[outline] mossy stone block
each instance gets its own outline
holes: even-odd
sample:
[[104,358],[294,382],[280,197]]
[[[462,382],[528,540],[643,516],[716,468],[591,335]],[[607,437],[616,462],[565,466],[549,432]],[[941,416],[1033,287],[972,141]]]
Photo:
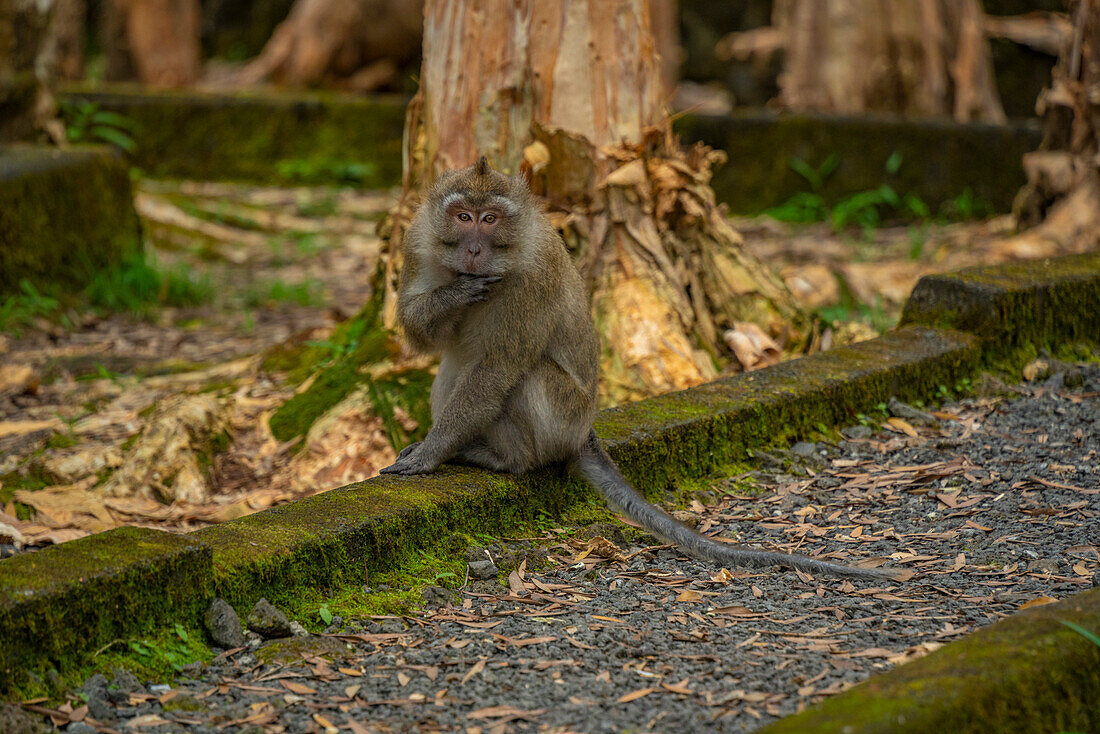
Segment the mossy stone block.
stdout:
[[195,625],[214,594],[210,549],[193,537],[142,528],[124,527],[16,556],[0,561],[0,692],[17,688],[33,674],[68,669],[109,642],[131,637],[172,622]]
[[47,147],[13,146],[0,149],[0,293],[16,291],[21,280],[26,279],[38,286],[69,287],[80,288],[97,271],[141,249],[140,228],[133,202],[128,166],[120,155],[105,147],[85,147],[62,150]]
[[925,276],[919,281],[904,308],[901,323],[960,329],[976,334],[986,342],[985,353],[988,360],[1002,359],[1025,347],[1054,348],[1073,342],[1097,342],[1100,338],[1100,252],[1039,261],[968,268],[954,273]]
[[402,167],[401,148],[407,99],[400,96],[356,96],[327,93],[279,93],[241,92],[233,95],[193,92],[151,92],[135,87],[116,85],[103,88],[67,87],[63,98],[71,102],[85,101],[129,117],[134,124],[132,135],[136,143],[133,162],[147,174],[156,177],[247,181],[284,184],[350,183],[373,188],[390,187],[401,182]]
[[[1021,155],[1037,148],[1042,136],[1037,126],[1023,125],[963,124],[937,120],[912,120],[872,116],[852,117],[782,114],[751,110],[724,116],[686,115],[678,119],[674,127],[684,141],[698,140],[728,153],[728,163],[716,169],[711,183],[719,200],[727,203],[733,212],[753,214],[780,204],[797,193],[810,191],[810,183],[791,168],[791,161],[800,160],[817,170],[832,153],[840,157],[836,170],[826,177],[817,192],[827,202],[888,184],[901,195],[915,194],[934,210],[969,189],[976,198],[989,203],[995,211],[1009,211],[1015,194],[1025,182]],[[892,175],[885,170],[888,159],[896,153],[901,156],[900,168]]]
[[789,716],[761,730],[761,734],[812,732],[819,734],[922,734],[926,732],[950,732],[954,734],[1061,732],[1100,732],[1100,648],[1060,622],[1065,619],[1093,632],[1100,632],[1100,589],[1093,589],[1057,603],[1026,610],[977,631],[926,656],[879,675],[800,714]]

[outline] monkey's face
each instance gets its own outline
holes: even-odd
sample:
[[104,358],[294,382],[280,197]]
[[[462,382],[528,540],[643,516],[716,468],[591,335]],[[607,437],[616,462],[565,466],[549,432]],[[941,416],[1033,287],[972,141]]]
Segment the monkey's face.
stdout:
[[461,273],[477,275],[500,275],[505,269],[503,246],[500,235],[505,214],[500,208],[489,206],[472,206],[466,202],[458,201],[449,205],[445,211],[449,230],[444,236],[444,245],[452,250],[450,257],[452,268]]

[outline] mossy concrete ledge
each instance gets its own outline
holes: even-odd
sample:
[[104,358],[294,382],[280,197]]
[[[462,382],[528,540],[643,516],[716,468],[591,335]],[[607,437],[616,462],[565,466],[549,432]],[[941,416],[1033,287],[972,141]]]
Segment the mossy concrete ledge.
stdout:
[[949,644],[927,656],[871,678],[848,691],[828,699],[817,706],[781,720],[761,730],[761,734],[813,733],[820,734],[918,734],[941,732],[954,734],[1100,732],[1100,648],[1060,622],[1065,619],[1091,631],[1100,631],[1100,589],[1094,589],[1053,604],[1026,610]]
[[[894,395],[911,398],[931,396],[939,385],[953,384],[978,364],[977,340],[966,334],[912,327],[863,343],[798,360],[776,367],[601,412],[595,428],[627,475],[642,491],[655,495],[686,479],[701,478],[748,457],[748,450],[825,425],[854,420],[855,415]],[[349,582],[362,583],[364,571],[386,568],[415,550],[436,545],[450,532],[501,532],[543,510],[558,511],[590,491],[565,477],[559,467],[517,477],[457,467],[446,467],[438,474],[409,478],[382,476],[192,533],[213,548],[218,595],[243,608],[262,595],[278,598],[304,586],[323,587]]]
[[1010,358],[1021,349],[1057,348],[1076,341],[1095,342],[1100,338],[1100,251],[1049,260],[968,268],[954,273],[925,276],[919,281],[904,308],[901,323],[963,330],[977,335],[985,341],[984,352],[988,361]]
[[86,147],[63,150],[33,146],[0,147],[0,293],[15,291],[23,278],[39,286],[82,287],[97,270],[119,261],[127,254],[137,251],[141,246],[139,222],[133,203],[129,169],[122,157],[106,147]]
[[51,670],[67,670],[109,643],[154,630],[170,622],[195,623],[213,596],[212,551],[193,537],[134,527],[124,527],[0,561],[0,692],[17,689],[34,676],[47,680]]
[[225,94],[184,91],[151,91],[134,86],[112,85],[102,87],[66,86],[62,98],[73,104],[86,103],[124,115],[133,123],[131,132],[136,144],[133,160],[146,174],[156,177],[237,180],[284,184],[347,183],[377,188],[400,184],[402,171],[401,147],[407,98],[395,95],[368,97],[330,93],[244,92]]

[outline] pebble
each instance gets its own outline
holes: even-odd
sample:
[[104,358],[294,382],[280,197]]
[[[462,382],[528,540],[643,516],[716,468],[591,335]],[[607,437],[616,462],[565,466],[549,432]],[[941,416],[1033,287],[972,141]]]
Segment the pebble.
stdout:
[[248,616],[247,621],[248,629],[258,634],[265,639],[274,639],[292,636],[292,632],[289,620],[285,614],[273,606],[266,599],[261,598],[256,604]]

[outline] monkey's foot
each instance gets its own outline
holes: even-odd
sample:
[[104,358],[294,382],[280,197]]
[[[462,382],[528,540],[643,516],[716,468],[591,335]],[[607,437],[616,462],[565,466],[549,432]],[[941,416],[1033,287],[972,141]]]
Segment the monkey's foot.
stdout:
[[380,470],[383,473],[406,475],[427,474],[438,468],[439,462],[430,460],[421,449],[422,441],[405,448],[393,464]]
[[418,441],[408,445],[401,450],[397,457],[398,460],[404,458],[414,451],[418,447],[420,446],[421,442]]

